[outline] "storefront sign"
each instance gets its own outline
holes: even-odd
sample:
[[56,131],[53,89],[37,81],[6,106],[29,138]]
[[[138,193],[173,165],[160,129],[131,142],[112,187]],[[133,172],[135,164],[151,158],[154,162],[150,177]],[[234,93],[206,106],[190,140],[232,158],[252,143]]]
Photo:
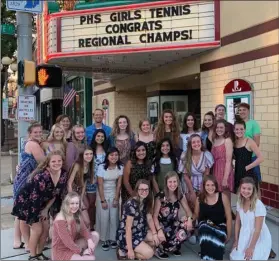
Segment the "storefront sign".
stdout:
[[231,81],[225,86],[225,87],[223,91],[224,94],[235,93],[244,92],[248,92],[252,91],[250,83],[242,79],[236,79]]
[[[163,4],[159,7],[148,7],[127,9],[123,11],[97,11],[93,9],[90,14],[76,15],[61,17],[61,48],[61,52],[73,52],[103,50],[109,50],[121,48],[134,48],[166,46],[175,46],[181,44],[207,42],[211,42],[215,40],[215,22],[214,1],[192,3],[177,1],[177,4],[165,5]],[[49,32],[49,39],[53,39],[55,27],[50,24],[52,29]]]
[[18,112],[17,119],[20,120],[27,121],[31,121],[36,120],[36,111],[35,109],[36,97],[32,95],[27,95],[23,96],[18,96]]

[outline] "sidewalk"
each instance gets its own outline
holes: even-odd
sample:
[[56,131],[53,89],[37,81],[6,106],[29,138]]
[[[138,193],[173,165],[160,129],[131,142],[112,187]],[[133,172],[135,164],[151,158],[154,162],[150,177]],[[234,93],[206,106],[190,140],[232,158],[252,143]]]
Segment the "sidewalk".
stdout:
[[[29,254],[25,253],[24,249],[16,250],[13,249],[13,237],[14,229],[12,228],[6,229],[1,227],[1,260],[28,260]],[[272,210],[273,211],[268,211],[267,224],[271,233],[273,242],[272,243],[273,250],[279,255],[279,227],[278,216],[278,211]],[[181,249],[182,255],[181,257],[170,256],[169,260],[200,260],[198,253],[200,249],[198,244],[192,245],[186,242]],[[110,251],[103,251],[100,244],[99,244],[96,251],[96,260],[116,260],[115,250],[111,249]],[[13,220],[12,216],[8,213],[3,213],[2,211],[1,220],[7,223],[8,221],[13,225]],[[2,204],[5,203],[3,206],[6,210],[11,208],[12,199],[0,199],[5,201],[1,204],[1,211],[2,209]],[[233,235],[231,241],[228,243],[225,254],[224,259],[227,260],[229,259],[229,253],[231,249],[233,241]],[[45,254],[50,257],[51,255],[51,249],[45,251]],[[235,198],[234,196],[232,205],[235,211]],[[158,260],[155,256],[152,260]]]

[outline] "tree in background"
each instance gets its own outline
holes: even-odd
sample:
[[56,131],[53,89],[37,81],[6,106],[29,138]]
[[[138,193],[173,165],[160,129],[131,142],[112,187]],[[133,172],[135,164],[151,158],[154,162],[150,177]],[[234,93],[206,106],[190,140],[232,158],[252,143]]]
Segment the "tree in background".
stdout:
[[[15,54],[14,53],[17,48],[17,41],[15,36],[11,35],[9,35],[1,34],[1,57],[5,57],[6,56],[11,57]],[[7,10],[6,7],[6,0],[1,0],[1,24],[12,24],[16,25],[16,12]]]

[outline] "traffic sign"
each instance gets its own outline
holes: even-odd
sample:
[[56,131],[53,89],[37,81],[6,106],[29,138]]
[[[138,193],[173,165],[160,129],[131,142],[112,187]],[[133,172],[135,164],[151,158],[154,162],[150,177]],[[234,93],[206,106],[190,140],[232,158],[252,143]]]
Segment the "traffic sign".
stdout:
[[42,13],[43,9],[43,1],[41,0],[6,0],[6,5],[7,9],[15,11],[18,11],[32,13]]
[[17,119],[19,120],[28,121],[32,121],[36,120],[36,97],[33,95],[22,95],[18,96],[18,106]]
[[14,35],[15,33],[15,25],[13,24],[1,24],[1,34]]

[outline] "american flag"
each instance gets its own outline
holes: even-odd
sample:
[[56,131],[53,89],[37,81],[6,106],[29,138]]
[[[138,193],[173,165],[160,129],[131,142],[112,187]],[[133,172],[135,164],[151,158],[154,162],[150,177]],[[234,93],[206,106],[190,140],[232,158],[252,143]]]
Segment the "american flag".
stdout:
[[63,107],[67,107],[75,96],[76,94],[76,93],[75,89],[68,85],[66,85],[64,91],[63,106]]

